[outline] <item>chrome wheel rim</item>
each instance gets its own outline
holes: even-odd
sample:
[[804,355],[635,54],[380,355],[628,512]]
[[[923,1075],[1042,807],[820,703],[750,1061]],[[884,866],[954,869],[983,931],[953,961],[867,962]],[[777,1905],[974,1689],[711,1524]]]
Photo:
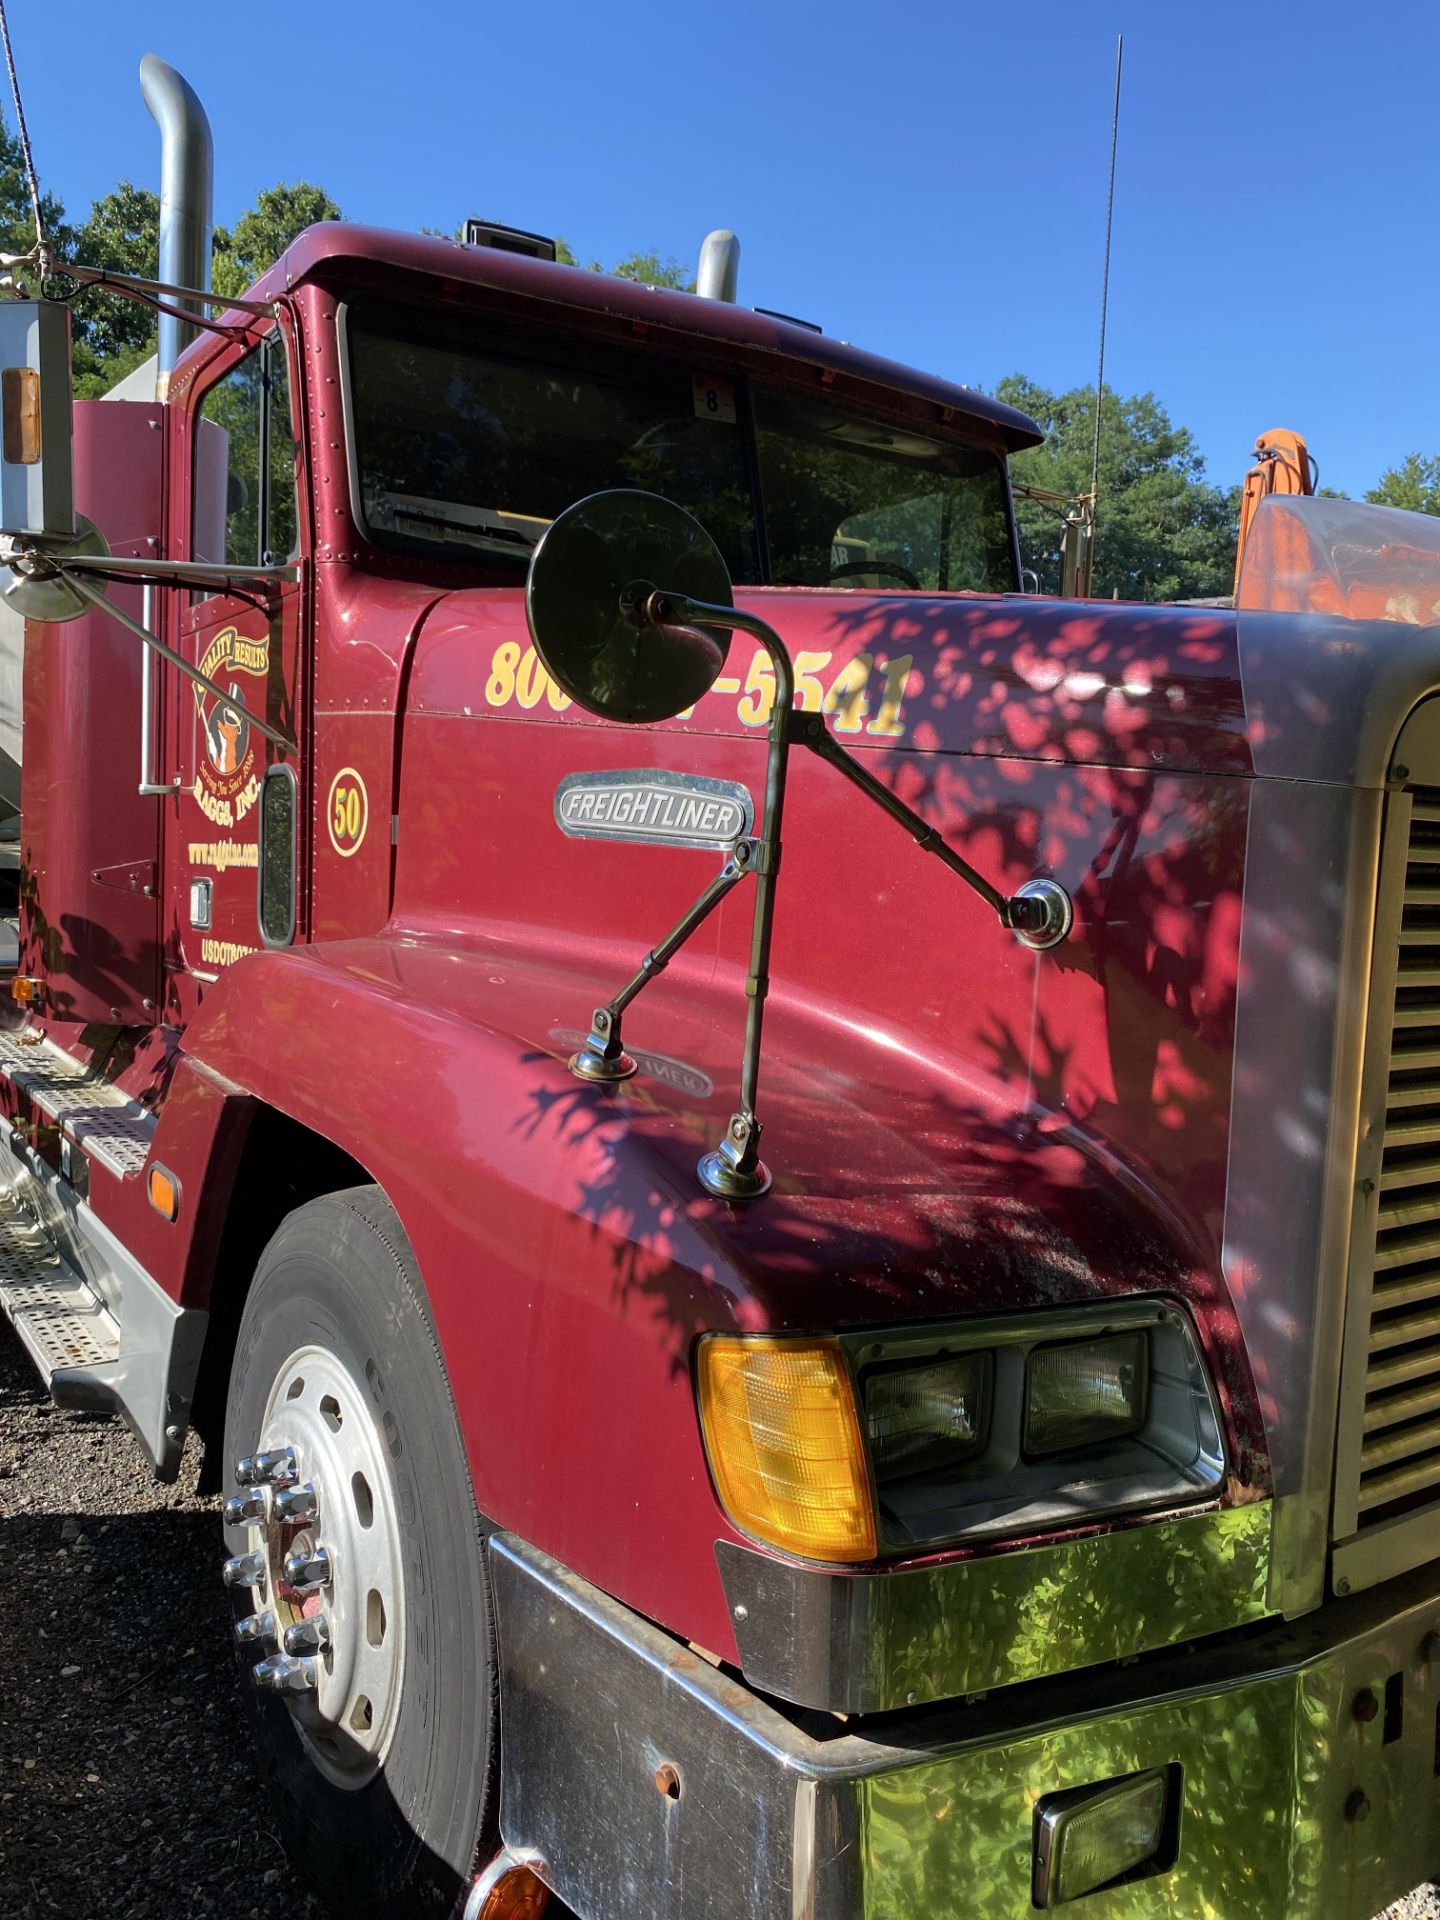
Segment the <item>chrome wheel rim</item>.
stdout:
[[[257,1516],[227,1529],[238,1556],[248,1557],[242,1577],[253,1603],[236,1632],[262,1658],[254,1670],[257,1685],[281,1693],[314,1763],[340,1786],[353,1789],[365,1785],[383,1764],[394,1729],[403,1680],[404,1596],[399,1530],[382,1431],[363,1385],[329,1350],[309,1345],[293,1353],[280,1368],[269,1395],[256,1447],[257,1456],[293,1455],[293,1467],[264,1460],[258,1477],[251,1472],[256,1456],[237,1464],[236,1473]],[[311,1505],[307,1489],[313,1489],[313,1511],[288,1515],[286,1507]]]

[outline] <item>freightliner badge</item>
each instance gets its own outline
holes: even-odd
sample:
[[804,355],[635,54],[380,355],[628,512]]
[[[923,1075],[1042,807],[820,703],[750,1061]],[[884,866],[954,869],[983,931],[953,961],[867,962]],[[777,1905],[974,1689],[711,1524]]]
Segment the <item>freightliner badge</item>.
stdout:
[[556,788],[554,807],[556,822],[568,836],[727,851],[737,839],[749,835],[754,809],[748,789],[737,783],[657,769],[571,773]]

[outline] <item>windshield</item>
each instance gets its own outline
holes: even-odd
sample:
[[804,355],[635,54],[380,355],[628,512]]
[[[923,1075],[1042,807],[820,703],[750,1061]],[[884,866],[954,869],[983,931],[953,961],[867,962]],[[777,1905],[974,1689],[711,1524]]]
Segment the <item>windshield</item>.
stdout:
[[1015,587],[1007,498],[1000,462],[986,453],[946,444],[799,397],[755,387],[752,392],[772,581],[812,585],[839,584],[1001,592]]
[[1012,591],[1016,584],[1004,468],[999,459],[749,381],[735,370],[670,361],[645,353],[487,325],[481,340],[475,320],[403,306],[352,306],[345,329],[358,512],[375,544],[477,562],[522,574],[534,544],[554,517],[587,494],[614,487],[638,487],[678,501],[706,525],[737,582]]

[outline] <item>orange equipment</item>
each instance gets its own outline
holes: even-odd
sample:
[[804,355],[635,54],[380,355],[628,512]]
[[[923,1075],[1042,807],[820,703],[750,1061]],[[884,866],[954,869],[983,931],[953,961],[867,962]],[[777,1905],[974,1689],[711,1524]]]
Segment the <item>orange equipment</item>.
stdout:
[[1240,510],[1235,577],[1235,584],[1238,591],[1241,563],[1252,518],[1261,500],[1273,494],[1310,495],[1314,494],[1317,470],[1304,439],[1298,434],[1286,429],[1275,429],[1262,434],[1255,442],[1256,464],[1245,474]]

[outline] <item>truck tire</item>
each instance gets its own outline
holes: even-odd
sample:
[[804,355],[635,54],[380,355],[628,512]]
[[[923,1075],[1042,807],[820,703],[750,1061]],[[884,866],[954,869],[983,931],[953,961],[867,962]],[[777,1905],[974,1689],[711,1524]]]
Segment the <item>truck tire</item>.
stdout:
[[255,1681],[260,1757],[288,1854],[335,1912],[395,1920],[451,1914],[493,1831],[492,1802],[497,1725],[494,1633],[483,1541],[453,1401],[412,1253],[400,1221],[373,1185],[322,1197],[287,1216],[262,1256],[241,1317],[227,1401],[224,1460],[250,1513],[226,1512],[237,1639]]

